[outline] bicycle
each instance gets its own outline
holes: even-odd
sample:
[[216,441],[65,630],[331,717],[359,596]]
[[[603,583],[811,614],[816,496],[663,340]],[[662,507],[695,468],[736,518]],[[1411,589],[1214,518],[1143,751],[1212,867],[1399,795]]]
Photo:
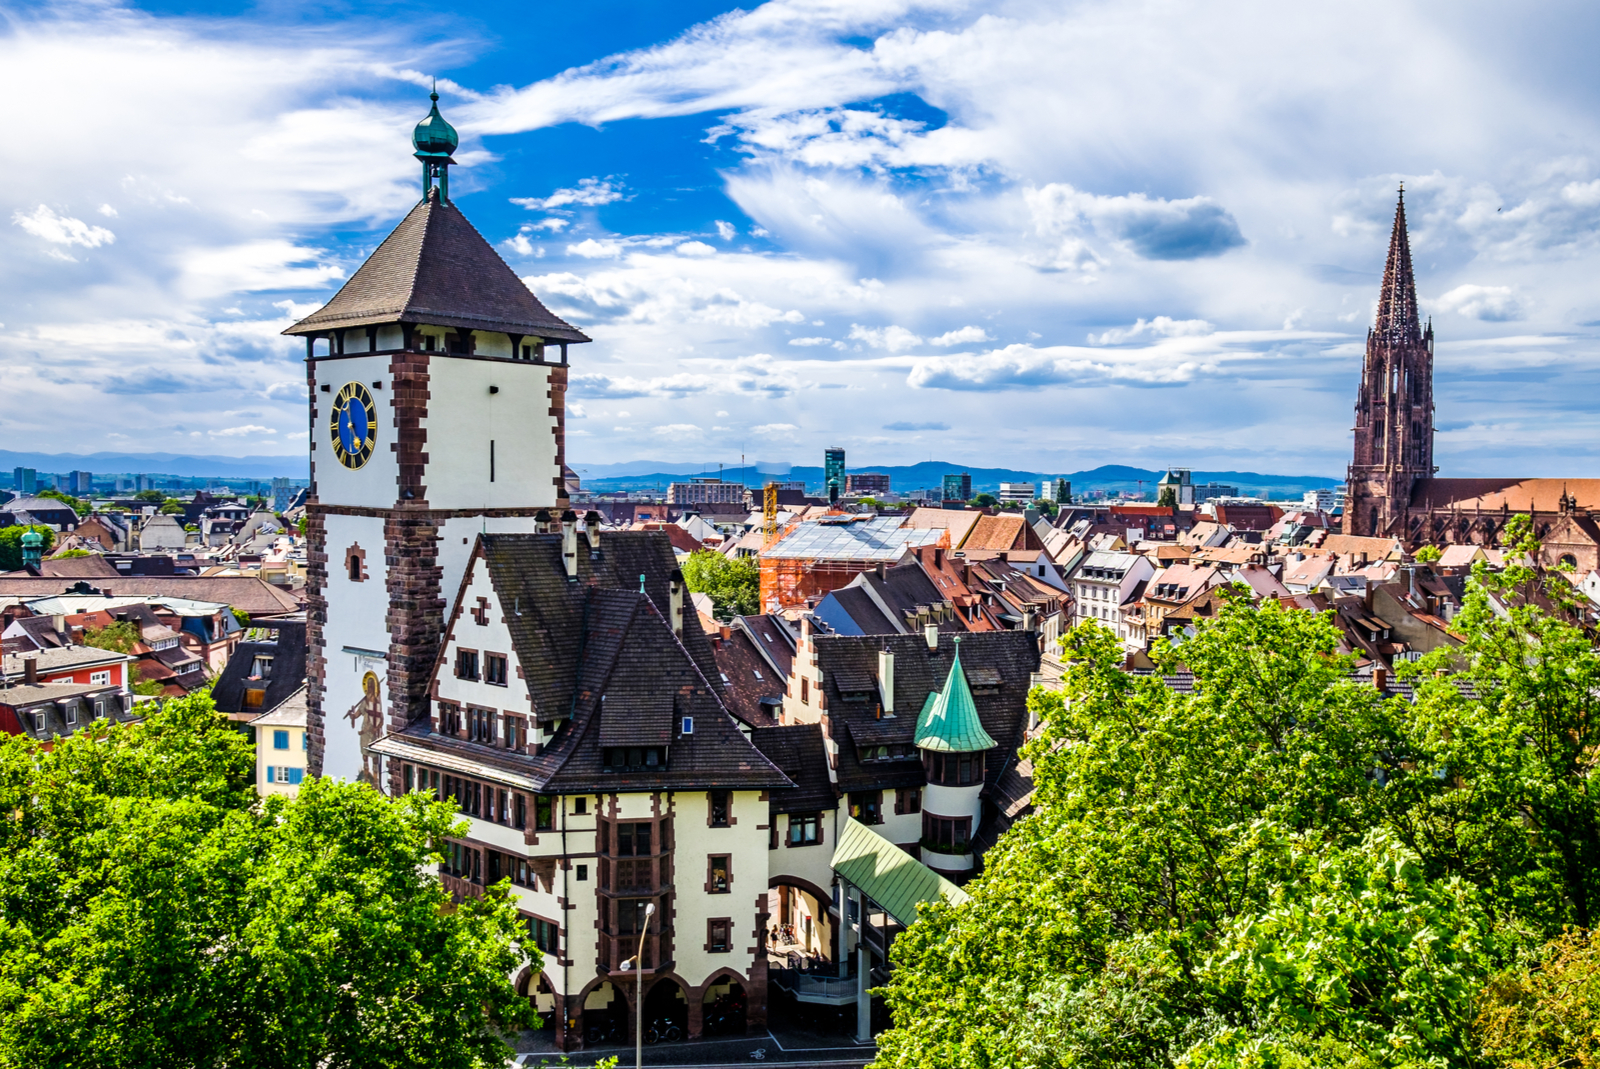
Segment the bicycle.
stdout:
[[665,1018],[655,1020],[648,1026],[644,1036],[644,1042],[652,1045],[658,1042],[679,1042],[683,1037],[682,1031],[675,1021]]

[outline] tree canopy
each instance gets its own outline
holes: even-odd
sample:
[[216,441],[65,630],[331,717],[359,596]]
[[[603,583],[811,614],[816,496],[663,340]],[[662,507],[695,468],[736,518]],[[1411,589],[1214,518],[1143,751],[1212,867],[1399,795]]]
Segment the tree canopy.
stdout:
[[1036,808],[990,849],[965,905],[932,905],[894,944],[894,972],[885,993],[896,1026],[881,1036],[877,1067],[1486,1066],[1519,1051],[1540,1067],[1529,1024],[1582,1030],[1600,1017],[1600,1006],[1538,979],[1546,959],[1600,993],[1593,953],[1573,951],[1566,927],[1589,928],[1600,905],[1600,802],[1592,775],[1600,739],[1600,663],[1558,577],[1515,565],[1498,575],[1479,568],[1454,628],[1464,643],[1426,656],[1413,670],[1414,701],[1385,695],[1353,676],[1329,619],[1231,591],[1218,617],[1180,645],[1158,644],[1152,656],[1164,672],[1192,672],[1192,690],[1122,672],[1120,646],[1100,625],[1081,625],[1063,640],[1068,669],[1061,692],[1035,691],[1029,700],[1048,726],[1032,747]]
[[364,786],[308,778],[296,800],[256,798],[252,748],[202,693],[171,701],[144,721],[59,739],[50,751],[18,735],[0,739],[0,988],[0,1066],[503,1066],[510,1051],[500,1037],[532,1023],[532,1011],[506,979],[522,965],[518,918],[504,881],[479,898],[454,906],[432,877],[446,835],[460,834],[449,806],[420,794],[393,801]]
[[44,540],[41,549],[46,555],[55,543],[56,535],[52,528],[42,525],[14,525],[0,529],[0,571],[18,570],[22,565],[22,552],[21,539],[26,532],[31,530],[41,535]]
[[688,590],[707,594],[712,600],[716,617],[725,620],[737,615],[752,615],[759,609],[759,565],[756,559],[731,557],[708,550],[695,550],[683,564],[682,569]]

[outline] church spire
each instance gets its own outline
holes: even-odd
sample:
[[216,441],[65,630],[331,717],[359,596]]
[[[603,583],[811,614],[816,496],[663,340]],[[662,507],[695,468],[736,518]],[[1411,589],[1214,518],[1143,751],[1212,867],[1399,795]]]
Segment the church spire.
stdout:
[[1404,204],[1404,187],[1401,183],[1374,332],[1380,340],[1392,345],[1422,341]]

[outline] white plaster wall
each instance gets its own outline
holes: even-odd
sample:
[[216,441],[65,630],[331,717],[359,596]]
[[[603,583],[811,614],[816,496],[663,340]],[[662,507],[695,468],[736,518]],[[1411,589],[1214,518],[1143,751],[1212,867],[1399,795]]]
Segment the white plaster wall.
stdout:
[[[922,816],[920,812],[912,814],[894,814],[895,790],[885,788],[882,801],[883,822],[872,829],[879,835],[897,845],[914,844],[920,841],[922,830]],[[924,788],[925,792],[932,788]],[[928,804],[924,801],[925,809]]]
[[[428,415],[424,422],[429,460],[424,481],[430,506],[442,509],[494,507],[553,507],[556,501],[555,418],[549,415],[550,366],[534,363],[454,359],[442,355],[434,357],[430,369]],[[489,442],[495,442],[495,480],[490,482]],[[497,394],[488,392],[491,385],[499,387]]]
[[[386,653],[390,644],[386,618],[389,605],[386,578],[384,527],[382,518],[330,514],[325,517],[326,545],[329,559],[326,589],[327,621],[324,630],[325,667],[323,705],[325,747],[322,774],[354,781],[363,768],[358,725],[346,715],[363,699],[362,678],[367,670],[377,674],[381,693],[387,702],[386,667],[381,660],[344,653],[346,647]],[[366,551],[366,580],[352,583],[345,568],[346,550],[355,543]]]
[[[517,677],[517,661],[512,649],[512,640],[486,567],[477,559],[468,587],[462,593],[463,601],[446,637],[438,690],[440,698],[501,712],[510,711],[520,715],[529,715],[526,684]],[[459,647],[479,651],[479,680],[457,679],[454,669],[456,654]],[[491,652],[507,656],[507,682],[505,686],[493,685],[483,681],[486,674],[485,654]],[[487,624],[479,625],[472,614],[479,596],[488,598]],[[446,586],[447,598],[454,596],[457,586]]]
[[[674,798],[676,916],[674,946],[676,972],[689,984],[700,986],[718,969],[730,968],[747,977],[755,958],[750,948],[762,945],[756,930],[756,914],[768,889],[767,804],[755,790],[730,792],[730,827],[708,828],[709,799],[706,792],[678,792]],[[730,893],[724,894],[705,893],[709,855],[726,853],[730,858]],[[707,953],[707,921],[714,917],[732,917],[730,953]]]
[[[314,360],[312,395],[317,417],[311,432],[311,454],[319,501],[324,504],[387,508],[394,505],[398,495],[398,457],[392,448],[396,435],[388,357],[364,356],[352,358]],[[339,463],[333,451],[330,427],[332,404],[340,389],[352,380],[366,385],[378,410],[378,428],[374,448],[368,461],[361,469],[349,470]],[[330,385],[330,392],[322,392],[321,385]],[[374,381],[383,383],[382,388],[373,388]]]
[[[967,787],[954,787],[930,784],[924,788],[922,807],[925,812],[942,817],[951,818],[972,817],[972,830],[975,835],[981,815],[981,784]],[[916,817],[918,824],[916,835],[898,842],[921,838],[920,814]]]
[[[438,563],[441,569],[441,592],[451,611],[463,574],[471,558],[472,547],[479,533],[534,533],[534,517],[494,517],[468,516],[451,518],[441,525],[438,546]],[[494,598],[486,582],[478,594]]]
[[815,845],[793,847],[787,846],[788,826],[788,814],[778,814],[775,819],[779,822],[779,846],[774,850],[767,850],[768,881],[776,877],[797,877],[824,889],[831,887],[832,877],[831,859],[835,848],[833,814],[826,812],[822,813],[823,842]]

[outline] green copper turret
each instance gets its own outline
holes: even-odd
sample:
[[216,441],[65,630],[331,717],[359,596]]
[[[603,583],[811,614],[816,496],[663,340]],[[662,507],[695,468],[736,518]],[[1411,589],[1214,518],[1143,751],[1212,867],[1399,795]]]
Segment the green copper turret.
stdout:
[[430,94],[432,106],[428,115],[416,125],[413,136],[414,156],[423,163],[423,184],[424,200],[430,194],[435,177],[439,180],[440,200],[448,203],[448,167],[456,163],[451,156],[459,144],[459,136],[454,128],[442,117],[437,104],[439,97],[436,91]]

